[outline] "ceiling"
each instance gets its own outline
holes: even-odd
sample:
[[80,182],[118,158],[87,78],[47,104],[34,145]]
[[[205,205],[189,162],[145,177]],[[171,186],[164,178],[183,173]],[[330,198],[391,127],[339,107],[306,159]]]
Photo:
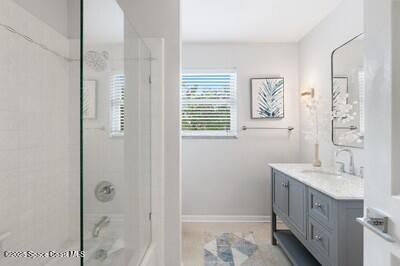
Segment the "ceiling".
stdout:
[[331,12],[343,0],[182,0],[182,38],[184,42],[297,42],[311,30]]

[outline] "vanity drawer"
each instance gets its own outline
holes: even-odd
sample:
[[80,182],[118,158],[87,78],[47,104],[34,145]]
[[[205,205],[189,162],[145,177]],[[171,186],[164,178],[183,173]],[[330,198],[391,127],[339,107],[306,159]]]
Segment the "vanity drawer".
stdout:
[[309,215],[318,221],[322,224],[331,229],[334,229],[335,221],[333,216],[335,207],[336,207],[335,203],[332,199],[321,193],[309,187],[308,196],[308,200]]
[[309,219],[308,226],[308,241],[310,245],[315,251],[321,255],[323,260],[325,261],[329,261],[331,260],[333,243],[333,237],[329,231],[327,230],[315,220],[314,219],[310,217]]

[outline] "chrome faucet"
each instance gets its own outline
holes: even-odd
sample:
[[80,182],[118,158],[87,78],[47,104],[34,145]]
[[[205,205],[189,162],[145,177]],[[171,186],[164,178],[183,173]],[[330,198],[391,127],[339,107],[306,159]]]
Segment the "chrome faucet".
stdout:
[[[355,175],[354,158],[352,151],[349,149],[338,149],[336,152],[336,157],[343,152],[347,152],[349,155],[349,169],[348,174]],[[340,171],[345,172],[344,168],[344,164],[340,162],[336,162],[336,163],[341,165]]]
[[101,230],[105,227],[110,223],[110,218],[107,216],[103,216],[95,225],[92,232],[92,236],[95,238],[97,238],[99,235]]

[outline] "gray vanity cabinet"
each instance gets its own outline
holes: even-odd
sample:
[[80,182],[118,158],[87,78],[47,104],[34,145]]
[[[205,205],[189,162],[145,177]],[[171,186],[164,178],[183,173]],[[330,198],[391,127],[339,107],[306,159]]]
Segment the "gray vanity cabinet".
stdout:
[[[319,265],[336,266],[363,266],[363,238],[362,227],[358,225],[355,219],[362,216],[363,212],[363,200],[340,200],[334,199],[317,190],[312,188],[285,174],[273,168],[272,173],[272,230],[273,234],[272,243],[280,245],[294,265],[303,266]],[[276,222],[277,216],[286,224],[289,230],[277,230]]]
[[306,238],[306,218],[305,214],[306,204],[306,186],[303,184],[289,177],[278,171],[274,171],[273,186],[274,191],[273,196],[273,205],[274,209],[278,212],[281,217],[290,221],[290,224],[296,232]]

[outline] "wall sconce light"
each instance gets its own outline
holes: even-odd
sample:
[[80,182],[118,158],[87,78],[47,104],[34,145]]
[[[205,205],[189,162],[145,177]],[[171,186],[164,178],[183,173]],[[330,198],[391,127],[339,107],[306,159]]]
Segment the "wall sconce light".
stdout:
[[301,97],[303,97],[307,96],[313,98],[314,96],[314,88],[306,88],[308,89],[303,89],[301,92]]
[[308,103],[306,102],[308,102],[313,98],[314,98],[315,93],[314,92],[314,88],[308,88],[301,90],[300,94],[302,102]]

